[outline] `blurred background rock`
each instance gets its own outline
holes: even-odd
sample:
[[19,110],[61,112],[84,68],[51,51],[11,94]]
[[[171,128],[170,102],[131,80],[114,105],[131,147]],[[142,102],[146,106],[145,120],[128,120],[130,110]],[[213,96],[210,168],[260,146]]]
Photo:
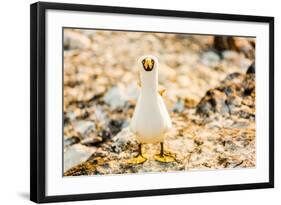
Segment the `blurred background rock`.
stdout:
[[[64,170],[66,175],[114,174],[122,173],[177,171],[195,169],[209,169],[243,167],[255,167],[255,77],[253,64],[255,56],[255,39],[239,37],[154,33],[93,30],[65,29],[64,34]],[[124,162],[133,155],[137,149],[136,142],[128,127],[139,93],[139,77],[136,63],[139,56],[150,54],[157,56],[160,62],[159,73],[159,86],[166,89],[164,100],[169,110],[173,123],[173,127],[165,142],[170,151],[176,154],[178,161],[170,164],[163,164],[154,161],[152,157],[160,148],[156,145],[144,145],[151,159],[141,165],[129,166]],[[246,72],[252,64],[251,72]]]

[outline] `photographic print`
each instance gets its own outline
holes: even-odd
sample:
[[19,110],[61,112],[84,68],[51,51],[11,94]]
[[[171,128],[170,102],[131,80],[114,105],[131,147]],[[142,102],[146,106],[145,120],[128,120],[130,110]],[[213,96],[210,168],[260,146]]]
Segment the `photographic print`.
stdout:
[[256,38],[251,36],[233,36],[174,33],[144,32],[75,28],[63,28],[63,114],[64,118],[63,127],[63,176],[107,175],[145,173],[172,172],[183,172],[203,170],[238,169],[256,168],[256,130],[255,115],[256,111],[255,70],[255,52]]

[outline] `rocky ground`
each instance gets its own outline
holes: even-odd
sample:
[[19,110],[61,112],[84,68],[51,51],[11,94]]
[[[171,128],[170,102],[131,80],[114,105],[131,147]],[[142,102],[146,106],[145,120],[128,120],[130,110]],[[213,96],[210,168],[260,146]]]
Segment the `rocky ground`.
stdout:
[[[254,39],[234,38],[236,48],[217,49],[212,36],[164,34],[159,34],[135,32],[118,32],[65,29],[64,34],[64,166],[65,176],[151,172],[159,172],[189,170],[251,167],[255,167],[255,76],[253,67],[249,67],[253,61],[254,47]],[[159,79],[160,87],[167,89],[164,98],[174,126],[166,136],[165,145],[166,150],[175,154],[177,161],[170,163],[161,163],[156,161],[152,158],[159,152],[160,146],[151,144],[144,145],[144,150],[149,159],[142,165],[130,165],[125,162],[136,154],[138,144],[128,127],[139,93],[136,59],[145,54],[155,54],[160,60]]]

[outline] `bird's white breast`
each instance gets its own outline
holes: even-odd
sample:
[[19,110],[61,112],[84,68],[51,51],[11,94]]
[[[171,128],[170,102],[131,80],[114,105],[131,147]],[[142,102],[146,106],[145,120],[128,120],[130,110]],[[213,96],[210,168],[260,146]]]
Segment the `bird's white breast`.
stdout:
[[171,126],[171,121],[162,98],[160,97],[158,93],[142,93],[139,97],[131,123],[131,127],[132,131],[136,134],[137,139],[142,143],[155,143],[164,141],[164,135]]

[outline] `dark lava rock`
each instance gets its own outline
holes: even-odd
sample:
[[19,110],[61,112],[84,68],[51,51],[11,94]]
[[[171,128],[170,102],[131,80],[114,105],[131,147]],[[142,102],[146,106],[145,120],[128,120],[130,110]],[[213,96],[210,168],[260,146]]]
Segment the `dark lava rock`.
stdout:
[[248,74],[255,73],[255,62],[252,63],[252,64],[248,69],[246,73]]
[[228,50],[230,50],[243,53],[246,57],[250,59],[254,59],[255,57],[255,41],[242,39],[243,38],[239,38],[227,36],[217,36],[214,38],[213,47],[218,53],[222,58],[222,52]]
[[110,139],[112,136],[112,135],[111,131],[107,129],[105,129],[101,130],[98,134],[98,136],[102,137],[104,140]]
[[225,36],[216,36],[214,39],[214,43],[213,47],[219,52],[221,52],[225,50],[237,50],[237,45],[236,47],[235,41],[233,37]]
[[80,138],[76,136],[71,136],[73,137],[70,137],[64,140],[64,146],[66,147],[71,145],[76,144],[80,142]]
[[216,89],[212,89],[214,90],[209,90],[206,94],[206,95],[200,102],[197,107],[197,113],[206,115],[207,116],[215,112],[221,113],[222,114],[227,113],[229,112],[228,107],[226,103],[227,102],[227,98],[224,92],[222,92]]
[[201,100],[197,106],[196,110],[197,114],[203,116],[208,117],[215,113],[221,114],[222,116],[229,115],[237,115],[243,118],[249,118],[255,116],[255,75],[252,73],[245,74],[239,73],[232,73],[224,79],[219,87],[209,90],[206,94]]
[[96,174],[96,168],[93,164],[89,162],[85,162],[85,163],[80,164],[68,170],[64,173],[64,176],[76,176],[87,175],[91,175]]
[[124,121],[121,119],[114,120],[116,119],[112,120],[111,119],[108,126],[113,136],[114,136],[121,131],[122,127]]
[[123,130],[116,135],[113,139],[113,143],[111,146],[112,151],[116,153],[119,153],[125,150],[132,149],[130,150],[134,150],[137,148],[137,144],[138,144],[135,138],[134,138],[132,133],[129,128],[124,128]]
[[103,138],[102,137],[93,135],[94,136],[88,137],[86,138],[81,141],[81,144],[88,146],[91,146],[96,145],[102,142],[103,142]]

